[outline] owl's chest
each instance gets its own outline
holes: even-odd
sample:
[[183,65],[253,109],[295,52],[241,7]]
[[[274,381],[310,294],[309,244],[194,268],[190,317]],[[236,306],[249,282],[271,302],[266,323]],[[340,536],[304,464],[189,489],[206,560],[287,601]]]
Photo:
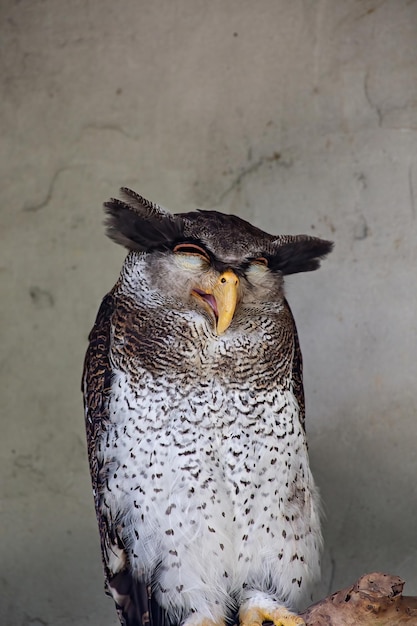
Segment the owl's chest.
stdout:
[[203,317],[192,312],[180,313],[169,310],[165,317],[149,317],[149,312],[129,320],[129,324],[121,326],[115,325],[112,341],[112,358],[115,368],[125,372],[129,375],[133,388],[139,386],[144,373],[175,388],[179,396],[184,389],[197,394],[213,380],[217,380],[224,389],[229,389],[236,385],[258,388],[272,387],[278,383],[284,384],[288,371],[287,365],[292,356],[292,341],[282,342],[276,325],[267,320],[256,320],[242,314],[238,315],[225,335],[219,336],[213,332],[212,323]]
[[114,325],[111,355],[114,367],[119,373],[113,385],[111,414],[136,439],[148,432],[155,432],[154,443],[159,437],[176,438],[181,445],[198,432],[211,445],[219,446],[223,441],[231,441],[243,432],[254,441],[271,436],[281,438],[290,437],[298,417],[298,407],[292,391],[291,367],[293,350],[289,335],[284,343],[279,333],[278,320],[247,315],[242,309],[224,336],[218,336],[213,333],[209,322],[199,314],[168,312],[164,326],[155,326],[162,318],[144,313],[130,320],[127,326]]
[[287,461],[287,452],[290,448],[296,455],[304,445],[304,434],[299,419],[298,405],[291,390],[278,387],[254,390],[248,380],[242,384],[225,385],[222,380],[215,378],[190,385],[172,385],[170,380],[162,377],[156,379],[143,370],[139,385],[128,374],[120,372],[115,376],[109,409],[112,421],[106,434],[106,440],[113,442],[108,451],[111,457],[123,465],[131,466],[133,475],[143,472],[144,468],[154,466],[165,472],[167,467],[186,471],[191,477],[207,473],[206,479],[213,475],[218,482],[224,478],[253,473],[253,469],[263,467],[275,474],[278,466]]
[[[166,519],[165,511],[175,504],[180,526],[185,518],[211,520],[209,526],[220,524],[218,530],[231,537],[252,522],[254,512],[275,510],[266,521],[260,514],[256,518],[258,526],[276,524],[275,537],[281,534],[281,507],[285,506],[301,478],[309,473],[304,434],[298,416],[298,406],[291,391],[278,388],[254,392],[249,384],[226,386],[216,378],[190,388],[176,387],[163,378],[156,379],[143,370],[140,385],[135,384],[128,375],[119,371],[114,379],[112,396],[109,407],[112,422],[103,438],[101,449],[103,464],[106,468],[106,493],[104,506],[127,511],[137,523],[143,518],[153,524],[155,519]],[[298,502],[304,497],[300,486]]]
[[[105,438],[114,442],[107,451],[127,471],[133,491],[151,475],[156,480],[166,481],[165,491],[179,473],[190,490],[194,481],[199,485],[213,482],[219,485],[226,481],[238,494],[237,477],[245,483],[248,475],[261,475],[271,484],[278,472],[286,472],[286,453],[290,449],[297,453],[297,447],[303,446],[304,436],[299,420],[299,411],[289,374],[292,355],[291,345],[280,346],[272,330],[238,318],[237,327],[230,329],[224,337],[215,336],[198,320],[189,320],[183,328],[176,323],[176,333],[151,331],[146,325],[127,335],[114,336],[113,349],[114,377],[110,405],[111,424]],[[260,486],[264,479],[255,481]]]

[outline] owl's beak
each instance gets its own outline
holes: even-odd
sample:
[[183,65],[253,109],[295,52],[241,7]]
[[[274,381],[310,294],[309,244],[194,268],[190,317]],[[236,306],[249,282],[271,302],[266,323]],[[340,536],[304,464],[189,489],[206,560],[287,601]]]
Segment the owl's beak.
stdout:
[[218,335],[223,334],[230,325],[232,321],[237,304],[238,298],[239,279],[235,273],[231,270],[225,270],[219,277],[212,290],[208,292],[198,289],[193,289],[192,293],[203,305],[205,309],[215,316],[216,320],[216,330]]

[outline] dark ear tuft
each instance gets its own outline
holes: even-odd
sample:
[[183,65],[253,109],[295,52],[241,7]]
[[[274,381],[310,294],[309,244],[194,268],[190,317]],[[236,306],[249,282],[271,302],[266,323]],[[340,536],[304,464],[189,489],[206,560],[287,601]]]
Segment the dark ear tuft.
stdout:
[[130,249],[143,252],[155,249],[166,249],[174,242],[181,238],[183,230],[183,221],[157,205],[144,199],[133,191],[123,188],[122,193],[134,202],[130,204],[114,198],[104,204],[105,210],[108,216],[106,220],[107,234],[112,240]]
[[316,270],[320,267],[320,260],[330,253],[333,247],[333,242],[305,235],[299,235],[297,236],[286,236],[276,242],[277,246],[276,250],[269,262],[271,269],[279,271],[284,275]]
[[128,205],[139,214],[148,217],[156,217],[163,218],[172,215],[165,208],[145,198],[136,192],[126,187],[122,187],[120,190],[121,195]]

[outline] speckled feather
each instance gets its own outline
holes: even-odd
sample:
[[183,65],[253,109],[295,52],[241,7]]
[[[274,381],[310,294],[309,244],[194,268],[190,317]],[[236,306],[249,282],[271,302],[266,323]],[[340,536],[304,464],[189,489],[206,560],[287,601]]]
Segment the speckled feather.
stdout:
[[[212,211],[173,215],[126,189],[123,194],[134,201],[134,206],[114,200],[107,203],[109,235],[130,249],[119,279],[111,293],[105,297],[90,335],[83,380],[89,458],[100,534],[107,590],[115,600],[121,624],[132,626],[187,622],[191,625],[206,619],[221,622],[241,607],[265,603],[297,605],[318,573],[321,541],[317,493],[309,467],[305,435],[301,353],[293,318],[283,293],[283,274],[316,269],[332,244],[312,237],[274,237],[233,216]],[[221,335],[216,334],[211,316],[189,296],[193,285],[206,283],[228,267],[240,278],[238,306],[229,328]],[[203,247],[211,263],[203,272],[182,265],[173,251],[180,241]],[[270,269],[262,270],[252,261],[266,257]]]

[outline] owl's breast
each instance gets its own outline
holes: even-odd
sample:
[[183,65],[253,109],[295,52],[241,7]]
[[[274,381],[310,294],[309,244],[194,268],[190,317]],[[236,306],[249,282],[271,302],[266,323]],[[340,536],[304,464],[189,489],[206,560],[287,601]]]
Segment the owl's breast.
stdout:
[[177,384],[182,383],[191,384],[198,380],[210,380],[215,376],[225,384],[240,384],[250,379],[257,388],[259,381],[268,380],[274,385],[277,379],[283,380],[289,371],[288,366],[293,354],[292,337],[282,320],[280,310],[264,312],[257,310],[239,310],[226,332],[220,336],[216,334],[212,322],[207,315],[194,310],[178,310],[159,308],[133,308],[128,301],[119,305],[113,319],[111,360],[116,368],[129,373],[133,381],[141,370],[145,370],[153,376],[171,379]]
[[[310,514],[308,502],[304,499],[306,487],[310,482],[304,434],[298,418],[298,407],[292,392],[278,387],[256,392],[248,381],[240,385],[226,385],[217,377],[190,385],[175,385],[171,379],[154,376],[142,369],[141,384],[136,384],[128,374],[119,372],[114,376],[110,409],[111,422],[100,443],[100,458],[103,468],[102,483],[105,487],[103,509],[112,511],[115,518],[122,515],[126,523],[126,542],[133,554],[142,554],[142,566],[151,569],[161,556],[161,546],[173,536],[203,537],[204,543],[196,539],[196,554],[206,554],[205,563],[218,558],[219,543],[225,546],[221,553],[223,565],[241,585],[251,567],[260,567],[259,544],[263,546],[262,558],[268,559],[281,550],[282,536],[294,533],[301,536]],[[292,516],[290,527],[285,526],[289,510]],[[140,528],[137,540],[133,528]]]

